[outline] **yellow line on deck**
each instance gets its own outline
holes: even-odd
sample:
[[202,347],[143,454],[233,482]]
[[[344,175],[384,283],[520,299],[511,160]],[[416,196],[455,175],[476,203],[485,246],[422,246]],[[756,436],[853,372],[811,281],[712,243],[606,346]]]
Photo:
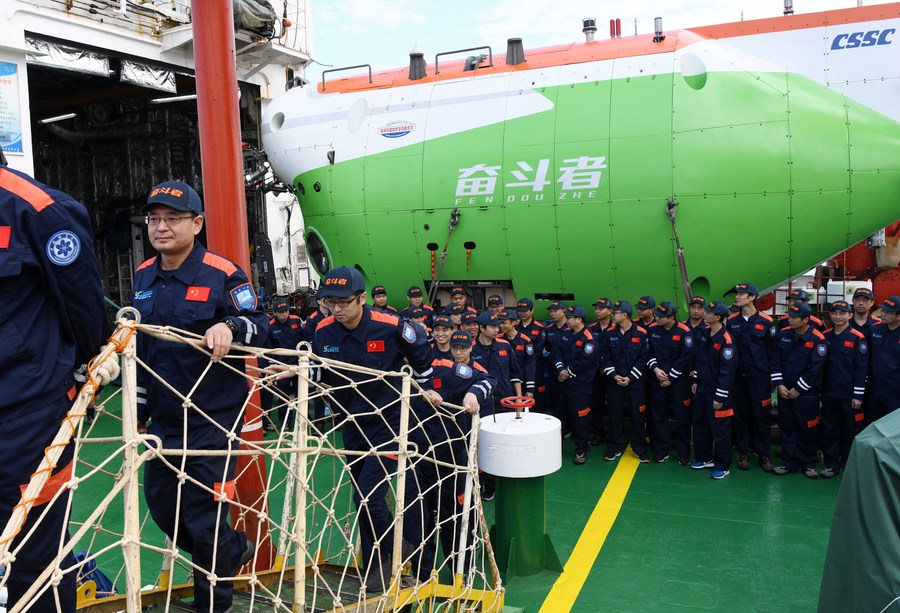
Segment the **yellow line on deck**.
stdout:
[[561,574],[541,606],[540,613],[559,613],[571,610],[616,519],[640,462],[628,448],[619,460],[618,465],[602,494]]

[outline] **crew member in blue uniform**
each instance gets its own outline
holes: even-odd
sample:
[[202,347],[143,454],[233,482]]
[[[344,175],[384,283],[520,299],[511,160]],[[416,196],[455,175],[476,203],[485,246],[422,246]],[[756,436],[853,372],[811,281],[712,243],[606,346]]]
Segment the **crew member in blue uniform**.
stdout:
[[[0,359],[0,440],[0,526],[5,526],[21,496],[20,486],[27,484],[44,456],[70,406],[75,393],[73,371],[99,353],[107,330],[107,319],[88,211],[70,196],[50,188],[0,162],[0,338],[4,343]],[[8,607],[15,605],[57,555],[65,529],[68,493],[64,493],[49,509],[45,505],[71,476],[73,448],[70,444],[64,451],[52,476],[44,487],[18,536],[10,543],[13,551],[43,513],[47,514],[7,571]],[[62,574],[58,589],[47,589],[31,610],[73,612],[76,605],[75,572]],[[71,553],[60,564],[65,569],[75,565]]]
[[772,356],[772,382],[777,388],[779,399],[779,419],[782,436],[782,453],[783,465],[774,468],[773,473],[780,475],[802,471],[805,476],[811,479],[817,479],[817,429],[819,421],[819,394],[827,351],[825,336],[810,324],[811,308],[804,302],[797,302],[788,307],[790,329],[778,332],[775,351]]
[[730,313],[729,307],[723,302],[711,301],[704,304],[704,314],[705,327],[697,326],[696,344],[692,351],[695,365],[696,381],[694,385],[693,418],[694,462],[689,465],[695,469],[713,469],[711,477],[717,480],[727,477],[730,473],[732,449],[732,437],[731,428],[734,414],[731,393],[735,372],[736,359],[734,343],[724,324]]
[[543,353],[545,341],[544,325],[533,318],[534,305],[531,299],[524,297],[517,300],[516,311],[517,318],[516,329],[529,339],[533,347],[535,361],[535,409],[539,410],[544,406],[543,399],[545,390],[544,375],[544,362]]
[[[274,316],[269,321],[269,338],[271,347],[295,350],[297,346],[303,339],[303,326],[299,317],[290,313],[288,298],[280,297],[274,300]],[[288,415],[288,399],[297,396],[297,377],[293,376],[287,378],[276,379],[274,384],[284,397],[278,398],[278,410],[279,424],[288,430],[293,430],[293,416]],[[295,365],[299,362],[297,356],[278,356],[279,361],[287,365]],[[268,393],[263,396],[264,406],[266,413],[271,410],[274,394]]]
[[870,353],[869,387],[871,391],[871,405],[866,410],[866,420],[875,421],[900,407],[900,296],[890,296],[881,305],[881,322],[872,326],[870,330]]
[[397,315],[398,311],[392,306],[388,304],[388,298],[386,288],[382,285],[375,285],[372,290],[372,309],[385,313]]
[[[464,550],[465,560],[463,575],[467,574],[475,544],[470,539],[470,534],[465,535],[467,542],[459,542],[466,483],[464,468],[468,465],[469,437],[472,427],[471,415],[483,408],[489,412],[492,404],[492,391],[497,381],[471,358],[473,338],[466,331],[459,330],[452,332],[449,340],[452,359],[437,358],[433,361],[435,389],[447,403],[464,407],[466,412],[449,417],[443,412],[440,426],[446,430],[445,440],[434,446],[435,458],[440,462],[457,466],[455,471],[439,463],[421,463],[426,466],[419,478],[423,484],[438,483],[438,488],[430,487],[426,489],[423,505],[425,509],[437,508],[437,520],[440,526],[440,541],[445,558],[451,559]],[[434,516],[428,513],[424,520],[424,534],[429,535],[433,528]],[[473,506],[469,519],[469,526],[474,525],[475,515]],[[428,566],[427,561],[422,566]]]
[[603,339],[605,345],[601,350],[604,374],[610,381],[608,388],[609,432],[607,439],[607,452],[603,460],[612,461],[621,456],[624,448],[624,417],[626,410],[632,422],[631,439],[632,450],[642,463],[648,463],[645,421],[646,403],[646,387],[644,382],[647,366],[647,330],[632,321],[632,305],[626,301],[617,301],[613,306],[613,322],[617,328],[607,332]]
[[637,310],[638,316],[634,321],[646,330],[655,322],[655,317],[654,310],[656,306],[656,300],[651,296],[644,296],[639,299],[635,305],[635,309]]
[[491,294],[487,299],[487,310],[498,316],[504,309],[504,300],[500,295],[496,294]]
[[590,400],[600,352],[595,337],[586,327],[587,312],[582,306],[574,305],[567,310],[567,330],[553,347],[551,358],[554,366],[565,409],[567,413],[575,445],[574,464],[580,465],[585,463],[590,450],[589,439]]
[[330,315],[330,311],[325,304],[325,299],[317,293],[316,296],[317,309],[308,316],[303,326],[303,341],[311,343],[314,337],[316,329],[319,323]]
[[[398,372],[408,362],[413,371],[415,381],[426,391],[426,397],[434,404],[440,404],[441,398],[433,389],[432,352],[421,327],[402,320],[396,316],[375,311],[366,304],[365,283],[360,271],[344,266],[331,269],[323,280],[318,291],[333,314],[319,323],[312,344],[314,354],[330,359],[389,372]],[[354,418],[343,421],[343,447],[350,451],[366,452],[395,449],[400,431],[401,406],[399,400],[402,380],[398,377],[374,380],[370,374],[345,371],[324,370],[324,382],[332,384],[333,410]],[[367,570],[365,580],[366,590],[372,592],[385,590],[391,581],[390,554],[393,541],[393,517],[386,500],[392,476],[397,472],[396,460],[386,456],[364,454],[348,460],[354,487],[353,498],[360,515],[358,522],[363,560]],[[346,387],[347,379],[358,382],[356,387]],[[409,536],[408,541],[418,544],[422,539]],[[406,528],[415,530],[414,521]],[[404,536],[411,534],[404,529]]]
[[459,329],[465,330],[471,335],[473,339],[477,338],[479,333],[478,314],[464,309],[460,314],[460,318]]
[[692,415],[691,406],[691,382],[689,376],[692,358],[693,332],[684,324],[676,321],[677,308],[672,302],[660,302],[654,311],[656,322],[649,328],[648,353],[648,399],[650,418],[653,422],[651,441],[657,463],[665,462],[669,458],[670,439],[669,416],[675,421],[675,445],[680,464],[687,466],[690,462],[690,446]]
[[[138,335],[137,353],[150,369],[181,395],[191,394],[192,407],[184,408],[182,399],[144,369],[138,372],[138,403],[146,404],[151,420],[149,433],[159,437],[165,449],[194,449],[237,450],[237,441],[229,441],[227,431],[241,432],[243,404],[248,393],[243,358],[222,363],[232,343],[265,346],[268,333],[268,316],[257,308],[257,297],[244,272],[232,261],[206,250],[196,239],[204,223],[201,199],[189,184],[169,180],[153,188],[143,209],[151,243],[159,254],[140,265],[135,273],[133,306],[140,312],[142,324],[171,326],[204,336],[214,364],[210,367],[210,357],[185,344],[161,340],[147,334]],[[180,482],[178,472],[158,458],[145,463],[144,490],[149,512],[162,531],[175,541],[201,570],[195,573],[195,605],[198,610],[219,612],[231,609],[232,585],[229,581],[210,582],[206,573],[229,576],[252,557],[255,548],[243,533],[233,530],[227,522],[236,458],[223,456],[187,456],[183,470],[195,481]]]
[[824,478],[831,478],[841,473],[847,461],[853,438],[863,429],[865,417],[864,408],[865,387],[869,366],[868,341],[863,333],[849,325],[852,314],[852,306],[843,300],[837,300],[830,305],[830,318],[834,326],[823,333],[828,347],[822,386],[822,449],[825,468],[818,475]]
[[534,348],[529,338],[516,329],[515,323],[519,319],[509,311],[501,309],[496,315],[500,326],[500,338],[507,341],[510,345],[516,358],[523,381],[523,389],[525,396],[533,398],[535,390],[535,361]]
[[450,290],[450,297],[452,305],[460,307],[464,310],[468,310],[477,314],[477,310],[468,304],[468,294],[463,286],[453,286]]
[[852,298],[853,310],[853,316],[849,322],[850,326],[862,332],[869,338],[871,327],[875,324],[881,322],[881,319],[871,315],[871,311],[874,304],[874,295],[871,289],[867,288],[857,288],[854,293]]
[[733,439],[739,455],[737,467],[742,470],[750,470],[749,453],[752,449],[759,458],[759,464],[763,471],[771,472],[773,468],[770,458],[771,438],[771,408],[772,386],[770,381],[771,357],[774,351],[774,339],[777,331],[771,317],[758,311],[755,305],[759,292],[753,283],[742,283],[735,286],[735,303],[741,310],[731,315],[726,323],[726,328],[736,345],[738,361],[733,393],[735,416],[733,424]]
[[[590,430],[590,445],[599,446],[605,442],[606,430],[604,422],[608,415],[607,400],[607,387],[609,383],[607,378],[602,371],[602,360],[598,355],[598,372],[594,379],[591,401]],[[597,320],[587,326],[596,339],[598,350],[604,346],[603,335],[609,330],[616,329],[612,321],[612,302],[606,297],[597,299],[592,305]]]
[[559,340],[566,329],[566,313],[567,307],[563,301],[552,301],[548,308],[550,319],[544,323],[544,348],[542,353],[544,364],[544,373],[547,393],[545,399],[545,405],[552,415],[560,419],[563,435],[568,435],[570,430],[567,415],[563,409],[561,393],[556,393],[559,387],[558,382],[551,358],[553,347]]
[[409,306],[400,313],[402,319],[408,319],[407,311],[411,308],[420,307],[424,309],[425,313],[424,324],[428,327],[432,326],[432,320],[435,313],[433,307],[424,303],[424,297],[422,289],[418,286],[410,286],[407,291],[407,298],[409,302]]
[[434,359],[443,359],[452,360],[449,341],[452,333],[455,328],[449,318],[444,315],[435,315],[433,318],[432,343]]
[[[787,298],[788,307],[794,304],[803,303],[809,304],[810,300],[810,294],[802,289],[794,289],[789,292]],[[819,318],[811,314],[809,321],[809,325],[820,332],[824,332],[825,328],[824,322]],[[788,312],[786,313],[778,320],[778,331],[790,328]]]

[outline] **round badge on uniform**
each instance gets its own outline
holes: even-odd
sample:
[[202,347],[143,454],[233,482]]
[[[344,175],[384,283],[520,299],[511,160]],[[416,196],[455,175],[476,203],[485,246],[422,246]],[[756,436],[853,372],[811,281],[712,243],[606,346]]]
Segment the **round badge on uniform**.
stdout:
[[51,262],[60,266],[67,266],[76,260],[80,252],[81,247],[79,238],[73,232],[66,230],[55,233],[48,241],[46,247],[46,253]]

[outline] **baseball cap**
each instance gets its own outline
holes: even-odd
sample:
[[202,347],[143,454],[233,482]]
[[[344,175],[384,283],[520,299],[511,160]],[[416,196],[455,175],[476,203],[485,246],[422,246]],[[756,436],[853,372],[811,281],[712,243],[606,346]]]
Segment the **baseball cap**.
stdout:
[[[730,315],[730,311],[729,307],[725,303],[717,301],[709,301],[704,307],[705,311],[718,315],[724,319]],[[746,291],[745,289],[740,291]]]
[[693,296],[689,304],[690,306],[697,305],[705,306],[706,302],[705,298],[701,296]]
[[808,304],[804,302],[798,302],[800,303],[795,303],[789,306],[787,310],[789,317],[809,317],[812,315],[812,311]]
[[650,296],[643,296],[637,301],[636,307],[640,310],[648,309],[652,309],[656,306],[656,302],[654,298]]
[[343,266],[330,270],[321,283],[316,297],[329,298],[333,297],[340,298],[348,297],[357,292],[365,291],[365,283],[361,273],[357,269]]
[[496,317],[499,321],[508,320],[512,320],[517,319],[513,311],[506,309],[504,309],[496,313]]
[[478,315],[476,320],[479,325],[498,325],[498,319],[493,313],[485,311]]
[[600,298],[591,305],[595,307],[606,308],[611,308],[612,304],[610,300],[606,298]]
[[619,311],[627,314],[628,315],[632,315],[633,311],[632,306],[628,301],[619,300],[614,303],[613,308],[612,306],[613,311]]
[[499,295],[495,294],[488,297],[487,302],[488,306],[496,306],[503,305],[503,298]]
[[462,330],[455,330],[451,335],[449,342],[449,346],[472,346],[472,338],[470,334],[466,331]]
[[424,295],[421,288],[417,286],[410,286],[407,291],[407,297],[420,297]]
[[203,214],[201,199],[195,190],[190,186],[180,181],[167,181],[154,186],[151,190],[146,203],[140,211],[145,214],[152,206],[159,205],[167,206],[176,210],[193,213],[198,216]]
[[449,318],[445,315],[435,315],[432,320],[432,329],[440,326],[453,329],[455,327]]
[[547,309],[552,310],[556,310],[565,309],[566,307],[565,303],[561,301],[552,301]]
[[466,324],[473,322],[477,322],[479,316],[474,312],[470,311],[466,309],[461,309],[462,313],[460,323],[461,325]]
[[738,283],[734,288],[735,293],[747,293],[753,296],[758,296],[759,294],[758,290],[755,284],[751,283]]
[[852,308],[850,304],[844,300],[838,300],[830,304],[829,309],[831,311],[839,311],[852,312]]
[[529,310],[533,309],[533,301],[528,298],[521,298],[517,301],[516,310]]
[[587,314],[585,309],[581,306],[575,305],[568,309],[566,314],[567,318],[573,318],[571,317],[580,318],[583,320],[587,318]]
[[677,307],[671,302],[664,301],[657,305],[655,311],[655,315],[659,317],[674,317],[677,313]]
[[900,296],[889,296],[882,304],[880,309],[884,312],[900,313]]
[[805,290],[801,289],[795,289],[790,291],[787,297],[788,299],[799,300],[807,303],[810,299],[809,294]]
[[273,303],[273,307],[274,311],[283,311],[289,309],[289,304],[287,298],[277,298]]
[[457,315],[463,313],[466,309],[463,305],[448,304],[445,309],[444,314],[447,315]]
[[859,297],[866,298],[874,300],[874,295],[871,289],[863,287],[856,289],[853,295],[853,300]]
[[466,295],[466,293],[465,289],[461,286],[453,286],[450,291],[451,296],[456,295],[463,294],[461,295]]
[[416,307],[409,310],[408,313],[409,318],[424,318],[425,314],[425,310],[421,307]]
[[372,294],[373,296],[378,295],[386,295],[387,293],[385,287],[381,285],[376,285],[372,290]]

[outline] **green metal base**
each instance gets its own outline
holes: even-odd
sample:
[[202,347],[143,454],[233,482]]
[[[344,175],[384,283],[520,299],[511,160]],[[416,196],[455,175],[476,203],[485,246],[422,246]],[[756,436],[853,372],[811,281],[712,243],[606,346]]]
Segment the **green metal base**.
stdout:
[[562,572],[562,565],[550,539],[546,532],[546,488],[545,477],[523,478],[519,479],[496,477],[495,523],[491,530],[491,538],[494,545],[498,565],[505,578],[513,576],[528,576],[547,570]]

